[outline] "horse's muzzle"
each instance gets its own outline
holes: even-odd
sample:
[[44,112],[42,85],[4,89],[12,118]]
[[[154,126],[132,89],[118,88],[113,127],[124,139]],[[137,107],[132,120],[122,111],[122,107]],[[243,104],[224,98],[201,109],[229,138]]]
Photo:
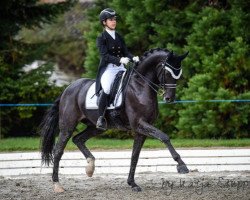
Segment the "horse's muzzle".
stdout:
[[164,97],[164,101],[167,103],[171,103],[174,102],[175,99],[173,98],[168,97]]
[[164,92],[163,100],[167,103],[171,103],[175,101],[175,86],[174,88],[170,87],[169,87],[165,89],[165,94]]

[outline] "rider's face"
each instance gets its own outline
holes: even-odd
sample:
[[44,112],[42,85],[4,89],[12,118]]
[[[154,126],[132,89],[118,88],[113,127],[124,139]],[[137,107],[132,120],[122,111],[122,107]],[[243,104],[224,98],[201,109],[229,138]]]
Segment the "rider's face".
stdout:
[[110,18],[103,22],[105,26],[111,30],[115,30],[116,26],[116,17],[111,17],[113,18]]

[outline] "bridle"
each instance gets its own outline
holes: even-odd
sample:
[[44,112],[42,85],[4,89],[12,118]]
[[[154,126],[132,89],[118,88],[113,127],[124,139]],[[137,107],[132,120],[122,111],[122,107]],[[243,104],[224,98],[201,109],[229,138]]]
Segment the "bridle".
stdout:
[[[161,64],[160,62],[161,70],[158,72],[157,77],[159,77],[159,75],[162,75],[161,82],[160,80],[161,84],[161,85],[163,89],[175,89],[177,86],[177,84],[166,83],[166,79],[165,81],[166,76],[166,72],[169,72],[171,74],[172,78],[176,79],[177,80],[181,77],[182,73],[182,71],[181,67],[177,68],[172,66],[172,65],[167,62],[168,58],[168,56]],[[179,71],[178,75],[175,74],[174,71]],[[163,70],[163,75],[162,73]]]
[[[167,62],[168,58],[168,56],[166,59],[158,64],[156,68],[161,67],[161,68],[157,74],[157,76],[158,78],[160,74],[161,75],[161,79],[160,84],[157,84],[153,82],[143,75],[133,67],[132,66],[132,71],[134,71],[141,79],[145,81],[145,82],[151,89],[157,93],[159,89],[165,90],[166,89],[175,89],[177,86],[177,84],[173,84],[167,83],[166,82],[165,78],[166,72],[169,72],[174,79],[178,79],[181,77],[182,71],[181,66],[180,68],[176,68],[172,66],[172,65]],[[180,71],[177,76],[174,72],[174,70],[179,71]]]

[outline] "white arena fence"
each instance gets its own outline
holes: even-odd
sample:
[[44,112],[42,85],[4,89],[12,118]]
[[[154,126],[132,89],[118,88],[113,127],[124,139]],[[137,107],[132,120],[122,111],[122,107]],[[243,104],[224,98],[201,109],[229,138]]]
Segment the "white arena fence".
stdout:
[[[250,171],[250,148],[233,148],[231,149],[177,149],[177,151],[181,156],[191,171],[207,172],[218,171]],[[39,152],[22,152],[18,153],[0,153],[0,176],[24,175],[33,174],[48,174],[52,173],[52,167],[41,166],[41,157]],[[126,151],[93,151],[93,154],[96,158],[96,167],[95,174],[101,174],[109,173],[118,174],[124,174],[129,172],[131,154],[133,150],[128,150]],[[137,167],[136,172],[177,172],[176,167],[176,163],[172,158],[168,150],[142,150]],[[60,163],[60,174],[85,174],[85,167],[87,163],[81,152],[65,152]]]

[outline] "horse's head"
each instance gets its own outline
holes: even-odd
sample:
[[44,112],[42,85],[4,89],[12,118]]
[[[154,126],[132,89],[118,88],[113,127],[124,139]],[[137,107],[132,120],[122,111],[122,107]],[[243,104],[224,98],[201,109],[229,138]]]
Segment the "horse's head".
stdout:
[[184,54],[179,56],[173,53],[174,52],[169,52],[169,53],[166,58],[159,66],[157,72],[157,76],[160,83],[164,90],[164,101],[169,103],[174,101],[175,99],[175,95],[176,89],[177,83],[176,85],[177,80],[181,77],[182,72],[181,63],[183,59],[187,56],[189,52],[187,52]]

